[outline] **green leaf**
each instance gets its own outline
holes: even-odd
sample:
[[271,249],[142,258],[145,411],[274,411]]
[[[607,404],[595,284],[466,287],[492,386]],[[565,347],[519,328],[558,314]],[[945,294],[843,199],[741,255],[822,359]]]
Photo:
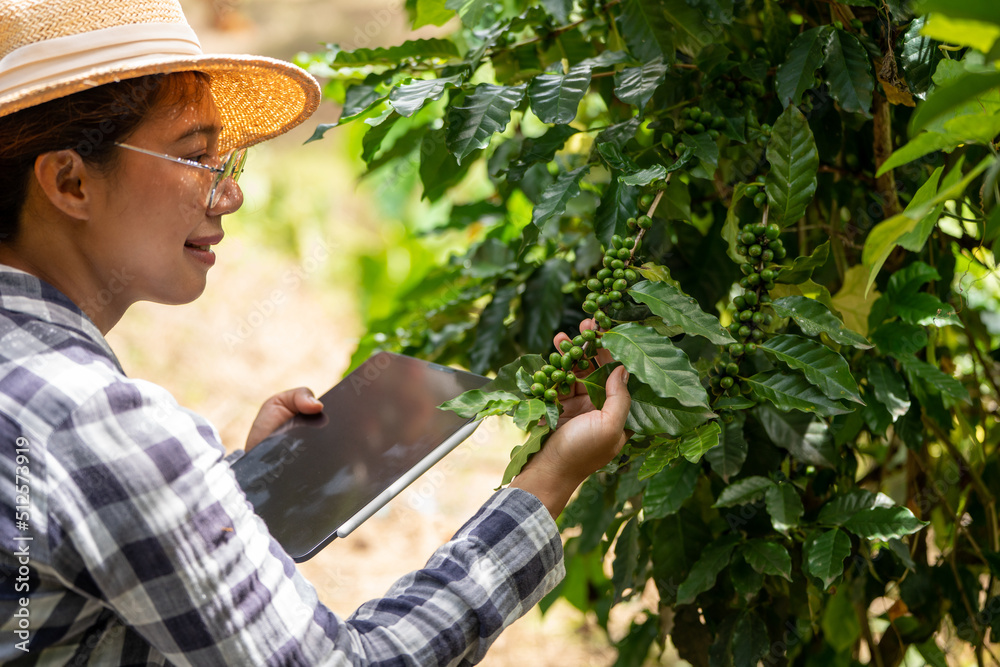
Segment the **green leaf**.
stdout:
[[662,179],[667,175],[667,169],[662,165],[657,164],[645,169],[638,170],[632,173],[624,174],[618,176],[618,181],[626,185],[633,186],[643,186]]
[[950,152],[957,147],[968,144],[990,144],[1000,132],[1000,115],[980,115],[964,115],[944,121],[943,131],[927,131],[920,134],[891,155],[889,159],[878,169],[877,175],[881,175],[900,165],[908,163],[930,153],[937,151]]
[[[913,252],[921,252],[924,248],[929,237],[945,209],[945,203],[941,202],[920,220],[914,229],[900,237],[897,241],[898,245]],[[939,167],[918,190],[906,208],[922,206],[927,202],[936,197],[939,191],[937,182],[944,167]],[[940,190],[947,190],[953,187],[961,180],[965,157],[962,155],[941,182]]]
[[956,108],[986,93],[993,91],[1000,86],[1000,72],[966,72],[965,74],[950,82],[935,89],[923,103],[919,105],[911,118],[909,132],[910,136],[914,136],[929,124]]
[[486,9],[491,4],[486,0],[446,0],[445,7],[458,12],[463,25],[469,28],[475,28],[481,20]]
[[562,287],[570,279],[571,267],[565,260],[558,258],[548,259],[528,280],[522,300],[524,311],[524,344],[529,349],[550,349],[554,334],[562,319],[563,307]]
[[758,613],[747,610],[743,610],[740,614],[734,627],[730,645],[734,667],[756,667],[761,659],[770,652],[771,642],[766,625]]
[[720,234],[727,244],[727,254],[734,263],[741,264],[745,262],[745,258],[735,250],[739,244],[738,239],[741,232],[741,221],[738,212],[739,205],[746,195],[747,183],[739,183],[734,188],[724,224]]
[[943,56],[938,48],[938,42],[921,34],[926,21],[926,17],[921,16],[913,19],[902,38],[899,47],[899,61],[911,91],[918,96],[924,96],[933,84],[932,79],[933,72]]
[[461,104],[453,104],[449,110],[448,121],[447,146],[460,162],[475,151],[487,147],[493,135],[504,130],[509,122],[512,110],[519,104],[525,93],[525,85],[510,87],[483,83],[477,86],[474,92],[468,95]]
[[932,13],[928,18],[922,33],[937,40],[946,40],[950,43],[965,46],[970,46],[984,53],[990,53],[1000,37],[1000,25],[985,23],[981,21],[962,19],[940,13]]
[[422,138],[420,149],[420,166],[419,171],[423,188],[422,198],[435,202],[445,195],[451,187],[457,185],[468,172],[469,162],[464,166],[460,165],[446,146],[446,130],[441,128],[427,131]]
[[427,25],[442,26],[455,16],[455,12],[450,10],[446,9],[445,0],[416,0],[416,13],[412,27],[415,29]]
[[573,0],[542,0],[542,4],[548,12],[560,23],[565,23],[568,19],[570,13],[573,7]]
[[519,403],[515,409],[513,416],[514,423],[516,427],[522,430],[526,430],[537,423],[546,414],[545,402],[539,399],[533,398]]
[[460,74],[449,77],[423,80],[419,79],[408,79],[394,87],[389,95],[389,103],[399,114],[405,117],[411,116],[418,111],[429,101],[440,99],[447,88],[456,88],[460,86],[463,78]]
[[638,477],[641,481],[647,479],[660,472],[666,467],[678,459],[680,455],[677,450],[676,443],[672,442],[668,442],[655,445],[645,458],[640,468]]
[[876,225],[868,234],[862,254],[862,264],[869,269],[868,288],[870,289],[876,278],[879,271],[899,240],[911,232],[926,215],[937,205],[959,197],[970,183],[992,164],[994,158],[990,156],[985,158],[960,181],[949,187],[943,187],[936,196],[916,207],[909,207],[901,213]]
[[765,492],[765,504],[775,530],[786,534],[789,529],[798,526],[801,518],[804,513],[804,507],[798,492],[792,484],[784,483],[768,488]]
[[475,418],[482,412],[488,410],[500,410],[495,414],[502,414],[514,407],[521,402],[521,397],[508,392],[484,392],[481,388],[467,391],[437,407],[441,409],[453,411],[463,417],[470,418]]
[[400,118],[398,114],[393,113],[383,122],[375,126],[368,129],[362,139],[362,158],[368,165],[375,158],[381,147],[382,143]]
[[829,26],[820,26],[803,32],[794,40],[789,48],[785,62],[777,68],[776,85],[778,98],[783,106],[796,105],[800,102],[803,93],[813,87],[816,71],[824,64],[827,47],[832,37],[833,28]]
[[835,496],[824,504],[817,518],[818,522],[822,524],[842,525],[861,510],[877,507],[894,507],[892,500],[884,494],[871,492],[863,489],[855,488]]
[[332,66],[336,68],[345,67],[357,68],[373,65],[388,65],[393,66],[406,59],[419,60],[435,59],[446,60],[460,57],[456,44],[450,40],[434,38],[407,41],[400,45],[370,49],[364,48],[348,51],[339,51],[333,61]]
[[661,58],[646,62],[640,67],[627,68],[615,74],[615,94],[618,99],[627,104],[631,104],[642,110],[653,95],[656,89],[664,82],[667,69],[665,62]]
[[596,236],[606,247],[610,247],[612,238],[615,234],[626,235],[627,231],[627,219],[638,216],[637,202],[639,195],[639,189],[622,183],[613,178],[605,190],[594,216],[594,223]]
[[824,609],[821,624],[824,638],[837,653],[843,653],[849,650],[857,641],[861,634],[861,629],[857,614],[851,600],[851,586],[839,586],[833,596],[829,598]]
[[677,326],[689,335],[701,336],[718,345],[725,345],[735,342],[729,332],[721,326],[719,319],[702,311],[695,299],[685,294],[678,288],[663,282],[642,281],[629,288],[629,294],[637,301],[645,304],[669,326]]
[[700,466],[682,459],[675,465],[658,473],[650,478],[643,497],[643,511],[645,520],[660,519],[678,511],[685,501],[693,495],[700,472]]
[[713,31],[705,15],[690,4],[685,0],[662,0],[662,10],[664,15],[674,28],[679,48],[693,54],[701,51],[708,41],[713,39],[713,34],[718,35],[722,34],[717,30]]
[[700,133],[685,136],[685,143],[692,149],[694,154],[703,164],[709,174],[714,173],[718,167],[720,153],[718,145],[714,139],[707,133]]
[[528,88],[531,107],[537,117],[545,123],[552,124],[568,124],[576,118],[578,106],[589,88],[591,80],[591,70],[587,68],[574,67],[566,74],[543,74],[535,77]]
[[508,333],[504,323],[510,312],[511,304],[517,293],[518,285],[513,282],[497,289],[490,303],[483,310],[476,326],[475,341],[473,346],[469,353],[470,361],[470,370],[475,373],[482,374],[493,367],[493,362],[502,344],[506,340]]
[[537,426],[530,431],[528,438],[525,443],[514,448],[512,452],[510,461],[504,472],[500,486],[504,486],[510,483],[515,476],[519,474],[521,470],[527,462],[531,455],[539,451],[549,431],[549,426]]
[[746,563],[746,561],[741,554],[737,553],[732,558],[730,565],[730,576],[735,592],[745,601],[749,601],[753,599],[761,589],[764,580],[764,576],[756,571]]
[[614,599],[616,603],[622,600],[625,592],[635,587],[637,578],[637,570],[639,566],[639,523],[637,518],[633,516],[625,525],[615,541],[615,556],[612,567],[612,581],[614,588]]
[[621,14],[617,20],[619,30],[634,57],[641,62],[648,62],[660,58],[670,62],[674,56],[674,47],[671,36],[672,29],[663,12],[663,8],[658,0],[626,0],[622,4]]
[[769,575],[781,576],[791,581],[791,558],[786,548],[780,544],[760,539],[753,539],[748,541],[741,546],[741,553],[751,567],[762,574]]
[[533,224],[542,229],[548,221],[554,218],[558,219],[564,212],[569,201],[580,194],[580,180],[590,171],[590,165],[585,165],[574,170],[561,173],[552,184],[542,192],[540,200],[533,210],[532,217]]
[[872,361],[868,367],[868,380],[874,391],[875,397],[888,411],[894,422],[908,412],[911,404],[911,399],[902,378],[886,364],[880,361]]
[[911,385],[918,382],[922,383],[930,394],[940,394],[951,399],[951,403],[971,403],[971,398],[968,391],[962,383],[951,375],[945,373],[935,366],[912,357],[901,357],[899,361]]
[[805,334],[816,336],[826,333],[833,341],[842,345],[848,345],[861,349],[868,349],[873,346],[862,336],[846,328],[840,320],[825,306],[817,300],[799,296],[790,296],[775,300],[772,305],[776,313],[781,317],[791,317]]
[[775,486],[774,482],[765,477],[757,476],[751,476],[733,483],[723,489],[713,507],[728,507],[755,502],[763,497],[767,490]]
[[824,421],[810,414],[801,412],[781,412],[768,405],[762,405],[755,410],[755,414],[774,444],[790,452],[793,457],[808,464],[817,466],[836,467],[839,461],[835,444],[828,427]]
[[732,551],[739,541],[739,535],[729,533],[715,540],[704,549],[700,558],[694,565],[686,579],[682,581],[677,591],[677,604],[687,604],[693,602],[699,594],[712,588],[719,573],[728,565]]
[[831,94],[846,112],[870,115],[873,97],[874,81],[867,52],[855,36],[844,30],[834,29],[827,47],[824,71],[827,75]]
[[929,524],[917,519],[908,508],[901,507],[875,507],[861,510],[844,523],[843,527],[861,538],[887,540],[891,538],[897,538],[914,533]]
[[920,10],[925,13],[934,12],[939,12],[958,19],[974,20],[989,23],[1000,24],[1000,7],[992,0],[963,0],[959,4],[948,0],[922,0]]
[[697,372],[693,368],[686,354],[671,343],[669,339],[659,334],[655,330],[632,323],[618,326],[602,335],[603,346],[632,373],[649,386],[662,398],[674,398],[686,406],[708,408],[708,397]]
[[618,655],[616,661],[612,667],[641,667],[645,662],[654,643],[659,635],[660,619],[656,614],[651,614],[640,624],[637,619],[632,621],[628,634],[620,641],[614,645]]
[[810,382],[817,387],[829,398],[835,400],[848,400],[863,404],[857,383],[852,376],[847,362],[840,354],[821,344],[812,340],[798,336],[783,334],[771,338],[761,343],[760,347],[770,352],[793,369],[801,371]]
[[707,424],[697,427],[682,437],[678,444],[679,452],[684,458],[693,463],[699,462],[705,452],[718,445],[721,432],[721,427],[714,421]]
[[337,124],[341,124],[354,118],[360,115],[376,102],[385,98],[384,94],[377,91],[379,87],[375,85],[357,84],[346,89],[345,96],[345,101]]
[[531,354],[522,356],[512,362],[505,365],[497,372],[497,376],[483,387],[482,391],[505,391],[513,393],[519,391],[516,377],[518,372],[521,368],[530,375],[539,370],[547,363],[540,355]]
[[962,327],[962,323],[953,307],[943,302],[935,296],[926,292],[909,292],[890,298],[889,315],[898,315],[903,321],[916,325],[942,327],[948,325]]
[[803,569],[809,574],[823,581],[823,588],[826,589],[844,573],[843,561],[851,555],[851,540],[846,533],[835,528],[815,535],[805,543],[803,557]]
[[520,181],[529,167],[539,162],[549,163],[564,145],[569,138],[579,131],[567,125],[557,125],[548,129],[545,134],[540,137],[525,140],[520,154],[511,164],[507,171],[509,181]]
[[810,279],[816,269],[822,267],[828,261],[830,249],[830,242],[826,241],[815,248],[811,255],[795,257],[791,266],[782,268],[775,278],[776,282],[788,284],[800,284]]
[[739,473],[747,457],[748,451],[748,444],[743,432],[746,417],[739,412],[732,422],[724,425],[720,444],[706,452],[705,456],[715,473],[728,483],[730,478]]
[[678,437],[716,416],[712,411],[702,407],[686,407],[675,399],[660,397],[648,386],[630,378],[629,389],[632,401],[626,424],[626,428],[640,434],[653,435],[665,434],[671,437]]
[[797,107],[788,106],[775,123],[767,148],[766,155],[771,167],[765,181],[765,188],[770,206],[771,221],[783,227],[793,224],[801,218],[816,191],[819,157],[812,131],[805,117]]
[[795,410],[829,416],[851,412],[838,403],[829,399],[823,394],[803,376],[774,370],[756,374],[745,381],[752,387],[755,395],[774,404],[781,411]]

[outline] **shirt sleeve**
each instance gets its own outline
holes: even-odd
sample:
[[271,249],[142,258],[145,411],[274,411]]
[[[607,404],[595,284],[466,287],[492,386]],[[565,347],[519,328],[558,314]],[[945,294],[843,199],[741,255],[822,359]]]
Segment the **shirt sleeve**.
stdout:
[[76,570],[74,586],[97,597],[126,624],[173,664],[458,665],[478,662],[501,631],[552,589],[564,574],[561,542],[554,522],[536,497],[520,490],[500,490],[449,542],[438,550],[423,569],[401,578],[383,598],[367,603],[345,620],[328,610],[249,505],[229,467],[215,429],[202,418],[179,407],[167,391],[139,380],[113,384],[78,408],[51,440],[63,475],[51,491],[50,514],[64,533],[63,544],[53,551],[67,573]]

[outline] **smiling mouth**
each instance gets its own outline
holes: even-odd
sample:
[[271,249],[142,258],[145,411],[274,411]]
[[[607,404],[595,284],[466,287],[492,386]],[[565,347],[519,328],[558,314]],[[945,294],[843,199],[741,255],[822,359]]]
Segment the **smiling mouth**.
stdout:
[[187,247],[196,249],[204,251],[211,251],[211,245],[198,245],[187,243],[184,245]]

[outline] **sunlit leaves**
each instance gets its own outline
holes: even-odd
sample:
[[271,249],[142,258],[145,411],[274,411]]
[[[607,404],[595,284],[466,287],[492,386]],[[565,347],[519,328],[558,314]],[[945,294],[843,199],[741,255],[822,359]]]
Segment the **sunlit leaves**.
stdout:
[[692,368],[688,357],[666,338],[650,328],[628,322],[614,328],[603,335],[604,347],[631,372],[648,385],[661,397],[674,398],[686,406],[708,407],[708,397],[696,371]]
[[822,391],[829,398],[836,400],[849,400],[863,404],[857,384],[852,375],[846,360],[838,353],[825,346],[810,339],[791,335],[779,335],[768,340],[760,346],[774,355],[793,369],[801,371],[808,380]]
[[501,486],[508,484],[521,470],[531,456],[540,450],[545,437],[550,430],[547,426],[536,426],[531,431],[525,443],[514,448],[512,452],[510,461],[503,475]]
[[693,494],[700,471],[700,467],[682,459],[675,465],[658,473],[650,478],[643,500],[644,514],[646,520],[662,518],[678,511],[683,503]]
[[792,296],[779,299],[774,302],[773,307],[779,316],[792,318],[807,335],[817,335],[824,334],[828,336],[834,341],[843,345],[849,345],[862,349],[870,348],[871,344],[862,336],[848,329],[821,302],[805,297]]
[[905,507],[874,507],[861,510],[855,514],[842,525],[845,529],[865,539],[879,539],[884,540],[901,537],[915,532],[926,526],[927,522],[920,521]]
[[532,216],[532,221],[538,228],[543,228],[549,220],[562,215],[568,202],[580,193],[580,181],[590,169],[590,165],[586,165],[577,169],[560,174],[552,185],[547,188],[541,195],[541,201],[535,206]]
[[465,97],[461,105],[456,104],[450,107],[448,119],[447,145],[459,162],[476,150],[486,147],[495,133],[503,131],[509,123],[512,111],[521,101],[525,92],[525,86],[501,86],[483,83],[476,87],[475,91]]
[[770,402],[781,411],[796,410],[830,416],[850,412],[842,404],[829,399],[804,377],[800,375],[775,370],[759,373],[747,379],[747,382],[757,396]]
[[656,315],[662,318],[667,325],[678,327],[687,334],[702,336],[715,343],[722,345],[734,342],[733,338],[720,324],[718,318],[710,315],[701,310],[696,300],[686,295],[677,288],[667,283],[643,281],[633,286],[628,291],[636,301],[647,304]]
[[837,528],[816,534],[805,544],[803,566],[808,573],[822,581],[824,588],[828,588],[833,582],[843,574],[844,568],[843,562],[851,554],[851,544],[849,536]]
[[663,84],[667,70],[667,66],[662,59],[648,61],[641,66],[626,68],[620,72],[615,74],[615,94],[618,99],[628,104],[632,104],[642,110],[657,88]]
[[574,67],[567,74],[543,74],[535,77],[527,89],[532,109],[539,119],[546,123],[559,124],[566,124],[576,119],[578,106],[589,87],[592,73],[589,68]]

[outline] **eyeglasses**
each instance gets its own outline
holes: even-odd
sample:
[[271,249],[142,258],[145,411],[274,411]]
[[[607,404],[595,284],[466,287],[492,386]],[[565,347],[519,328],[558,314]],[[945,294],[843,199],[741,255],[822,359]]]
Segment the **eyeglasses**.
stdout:
[[243,173],[248,151],[246,148],[235,150],[220,160],[224,163],[222,167],[215,167],[195,161],[159,153],[116,141],[115,145],[129,150],[169,160],[177,163],[210,171],[215,175],[208,197],[206,205],[209,210],[218,205],[224,191],[220,186],[225,179],[231,178],[235,184]]

